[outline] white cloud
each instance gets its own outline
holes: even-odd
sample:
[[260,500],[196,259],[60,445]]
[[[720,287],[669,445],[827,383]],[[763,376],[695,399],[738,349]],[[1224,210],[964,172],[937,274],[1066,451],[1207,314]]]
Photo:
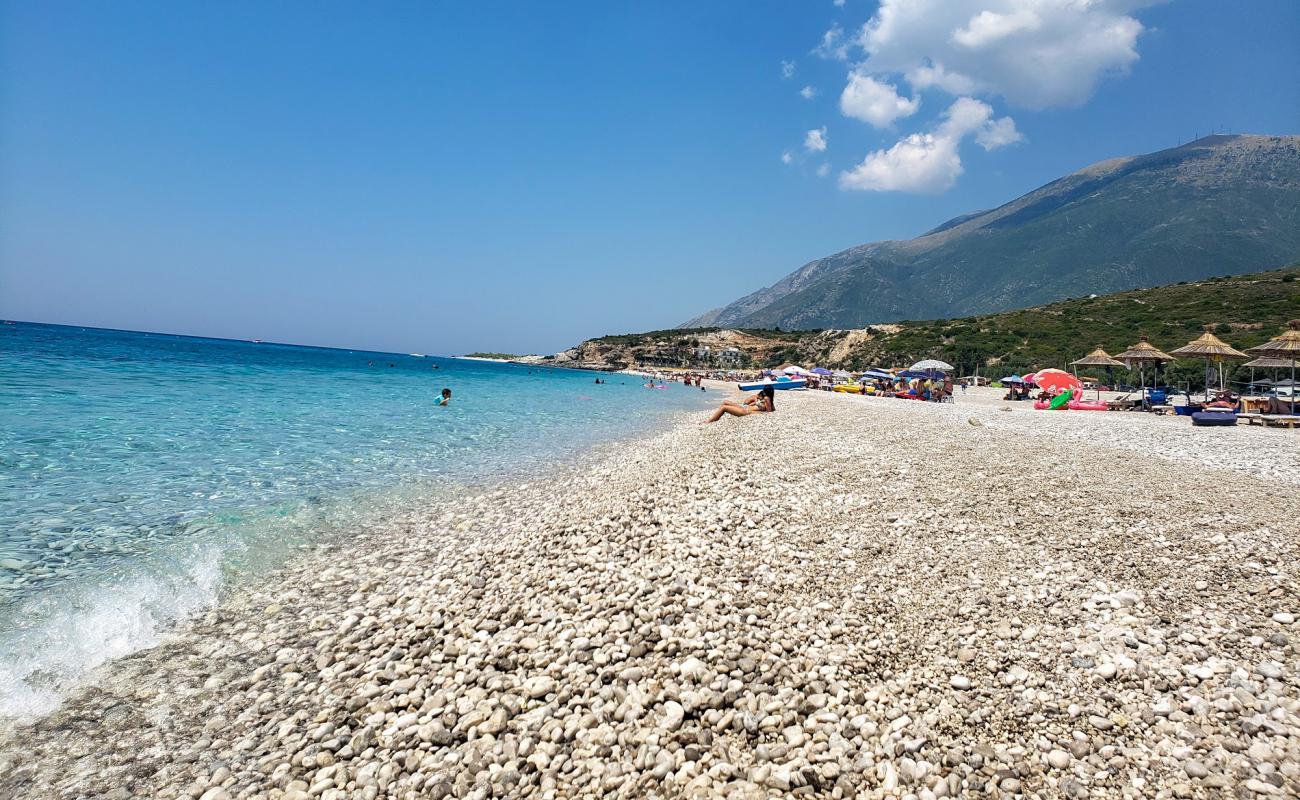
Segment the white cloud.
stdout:
[[831,28],[826,31],[818,45],[812,50],[813,54],[825,59],[844,61],[848,59],[850,48],[855,44],[851,38],[845,36],[842,28],[837,24],[833,24]]
[[907,71],[904,76],[907,81],[914,89],[919,91],[929,88],[937,88],[955,95],[964,95],[974,93],[977,87],[976,82],[971,78],[960,73],[950,72],[941,65],[926,63]]
[[787,165],[791,164],[793,160],[792,154],[788,151],[784,151],[781,155],[781,162]]
[[1003,117],[996,120],[989,120],[976,134],[976,141],[986,150],[991,150],[1023,141],[1024,137],[1016,128],[1014,121],[1009,117]]
[[783,79],[788,79],[794,76],[796,69],[796,65],[795,61],[783,60],[781,62],[781,74]]
[[951,187],[963,169],[956,147],[957,140],[929,133],[909,135],[888,149],[871,152],[856,168],[840,173],[839,187],[847,190],[898,191],[918,193],[937,193]]
[[872,152],[856,167],[839,175],[839,185],[843,190],[898,191],[917,193],[937,193],[949,189],[964,171],[959,152],[961,141],[971,134],[987,150],[1013,143],[1022,138],[1009,116],[994,120],[992,107],[981,101],[967,97],[960,97],[948,108],[942,121],[933,131],[906,136],[889,148]]
[[817,167],[816,173],[818,177],[826,177],[829,173],[830,169],[830,165],[827,163],[822,163]]
[[817,90],[810,85],[805,85],[800,91],[800,95],[805,99],[811,100],[816,96]]
[[833,0],[833,5],[837,7],[844,7],[846,0]]
[[899,95],[895,86],[878,80],[860,71],[855,71],[849,74],[849,80],[841,95],[840,108],[844,115],[867,122],[876,127],[886,127],[896,119],[914,114],[920,106],[920,98],[904,98]]
[[807,131],[804,143],[804,148],[810,152],[823,152],[827,149],[828,143],[826,134],[828,129],[824,126],[818,129],[814,129]]
[[864,25],[855,42],[868,56],[858,69],[871,74],[903,74],[915,90],[937,87],[952,93],[981,93],[1001,96],[1015,104],[1035,109],[1083,104],[1104,78],[1125,73],[1138,58],[1137,39],[1145,28],[1130,12],[1159,0],[883,0],[876,14]]

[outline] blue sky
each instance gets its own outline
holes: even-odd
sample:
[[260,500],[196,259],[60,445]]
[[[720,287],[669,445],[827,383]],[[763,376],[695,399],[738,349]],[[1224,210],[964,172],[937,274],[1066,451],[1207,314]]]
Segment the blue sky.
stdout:
[[666,327],[774,281],[807,261],[868,240],[912,237],[956,214],[994,206],[1096,160],[1168,147],[1212,131],[1300,134],[1300,3],[1104,0],[1082,15],[1067,4],[972,0],[862,2],[746,2],[670,3],[19,3],[0,3],[0,316],[18,319],[443,354],[482,350],[553,352],[589,336]]

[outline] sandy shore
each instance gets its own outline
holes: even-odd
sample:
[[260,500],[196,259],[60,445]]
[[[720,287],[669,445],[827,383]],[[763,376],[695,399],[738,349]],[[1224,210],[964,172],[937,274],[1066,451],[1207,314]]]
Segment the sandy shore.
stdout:
[[261,591],[245,591],[153,650],[119,662],[44,722],[8,731],[0,744],[0,797],[368,798],[674,796],[705,797],[1202,797],[1300,794],[1300,521],[1300,434],[1258,429],[1203,430],[1146,415],[1006,412],[996,398],[940,406],[870,398],[782,393],[778,413],[701,425],[694,421],[555,477],[435,505],[294,564]]

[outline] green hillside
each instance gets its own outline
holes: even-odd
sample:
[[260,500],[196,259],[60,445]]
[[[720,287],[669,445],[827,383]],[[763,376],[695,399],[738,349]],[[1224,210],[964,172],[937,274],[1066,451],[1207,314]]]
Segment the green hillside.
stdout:
[[[1030,308],[948,320],[908,321],[853,330],[792,331],[706,327],[604,337],[586,342],[574,351],[584,362],[622,366],[645,365],[717,368],[716,351],[725,345],[742,351],[737,368],[771,367],[787,361],[833,368],[903,367],[925,358],[938,358],[953,364],[963,376],[974,373],[994,377],[1048,367],[1062,367],[1099,345],[1113,354],[1127,349],[1145,335],[1158,349],[1171,350],[1198,336],[1208,324],[1219,337],[1240,350],[1261,343],[1283,331],[1288,320],[1300,318],[1300,268],[1300,263],[1283,269],[1237,276],[1226,276],[1100,296],[1069,299]],[[1177,362],[1169,371],[1170,379],[1199,383],[1202,367],[1195,362]],[[712,347],[707,357],[699,355],[701,347]]]
[[[985,375],[993,365],[1001,375],[1052,366],[1061,367],[1099,345],[1113,354],[1127,349],[1145,334],[1156,347],[1167,351],[1187,343],[1210,325],[1221,339],[1242,351],[1278,335],[1290,319],[1300,318],[1300,265],[1280,270],[1177,284],[1150,289],[1061,301],[1033,308],[961,319],[902,324],[898,333],[881,337],[859,357],[873,357],[890,365],[913,363],[913,357],[938,357],[957,366],[964,375],[979,367]],[[1192,362],[1177,362],[1171,375],[1195,382],[1202,368]]]

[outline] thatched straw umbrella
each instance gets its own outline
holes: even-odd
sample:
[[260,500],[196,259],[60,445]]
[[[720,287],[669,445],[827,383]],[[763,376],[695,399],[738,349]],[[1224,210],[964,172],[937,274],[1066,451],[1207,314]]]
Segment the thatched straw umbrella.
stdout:
[[1248,352],[1257,355],[1285,360],[1289,363],[1291,371],[1291,397],[1290,410],[1291,414],[1295,415],[1295,395],[1296,391],[1295,372],[1297,361],[1300,357],[1300,320],[1291,320],[1288,324],[1288,329],[1281,336],[1256,347],[1249,348]]
[[[1286,368],[1292,363],[1289,360],[1280,358],[1264,357],[1258,357],[1242,365],[1251,369],[1251,386],[1257,385],[1255,379],[1255,369],[1267,369],[1274,370],[1273,377],[1277,377],[1275,370]],[[1249,352],[1250,348],[1246,350]]]
[[1174,357],[1152,346],[1146,337],[1142,336],[1139,342],[1129,349],[1115,356],[1115,358],[1128,364],[1130,371],[1135,363],[1139,367],[1143,402],[1146,403],[1144,367],[1148,363],[1158,366],[1162,363],[1174,361]]
[[[1213,326],[1207,325],[1203,334],[1189,344],[1171,351],[1174,356],[1187,359],[1203,360],[1210,364],[1218,364],[1220,389],[1225,388],[1223,377],[1223,361],[1228,360],[1248,360],[1250,356],[1232,347],[1216,337],[1212,331]],[[1207,375],[1206,388],[1206,399],[1209,400],[1210,384]]]
[[[1100,345],[1084,357],[1069,363],[1076,368],[1075,373],[1077,378],[1077,366],[1102,366],[1107,368],[1108,376],[1113,374],[1113,368],[1117,366],[1124,366],[1123,362],[1109,356]],[[1098,399],[1100,399],[1100,389],[1098,389]]]

